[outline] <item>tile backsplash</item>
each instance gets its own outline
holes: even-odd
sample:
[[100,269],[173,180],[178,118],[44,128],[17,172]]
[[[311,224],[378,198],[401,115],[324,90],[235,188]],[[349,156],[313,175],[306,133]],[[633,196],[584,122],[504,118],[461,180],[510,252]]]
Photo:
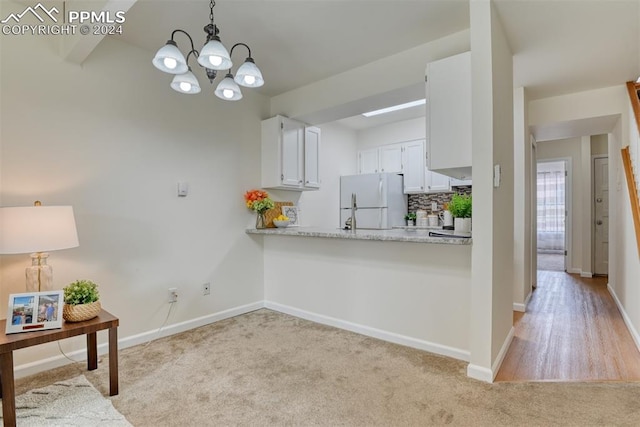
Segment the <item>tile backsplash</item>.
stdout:
[[438,206],[438,211],[443,210],[444,203],[448,203],[453,195],[454,194],[472,194],[472,186],[460,186],[455,188],[455,191],[426,194],[410,194],[408,197],[408,212],[416,212],[416,210],[421,209],[426,210],[429,215],[432,212],[431,207],[432,202],[436,202]]

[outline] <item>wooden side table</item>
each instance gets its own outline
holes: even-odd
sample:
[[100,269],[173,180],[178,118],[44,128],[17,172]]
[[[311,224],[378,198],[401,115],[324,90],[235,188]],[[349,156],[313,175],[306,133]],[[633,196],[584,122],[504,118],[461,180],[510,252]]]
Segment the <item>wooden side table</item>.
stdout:
[[49,342],[53,342],[80,335],[86,335],[87,345],[87,360],[88,370],[96,370],[98,365],[97,338],[97,331],[109,329],[109,358],[110,396],[118,395],[118,358],[117,329],[119,325],[119,319],[105,310],[101,310],[100,314],[95,318],[87,321],[70,323],[64,322],[61,329],[57,329],[11,334],[5,334],[6,326],[6,320],[0,320],[0,379],[4,426],[16,426],[14,373],[13,358],[13,351]]

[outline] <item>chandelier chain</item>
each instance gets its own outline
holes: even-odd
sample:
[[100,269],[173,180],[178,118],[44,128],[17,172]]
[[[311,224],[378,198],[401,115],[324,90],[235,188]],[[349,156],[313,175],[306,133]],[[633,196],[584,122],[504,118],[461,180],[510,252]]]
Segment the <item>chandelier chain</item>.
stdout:
[[213,26],[214,20],[213,9],[215,5],[215,1],[213,0],[211,0],[210,3],[210,21]]

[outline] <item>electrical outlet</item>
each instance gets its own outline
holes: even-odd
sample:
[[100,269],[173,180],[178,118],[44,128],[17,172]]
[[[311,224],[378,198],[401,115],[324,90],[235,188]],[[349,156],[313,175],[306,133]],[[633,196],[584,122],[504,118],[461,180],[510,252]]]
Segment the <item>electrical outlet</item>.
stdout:
[[210,284],[209,282],[202,284],[202,292],[205,296],[210,294]]
[[177,302],[178,296],[178,289],[176,288],[169,288],[168,291],[169,293],[168,302],[171,303]]

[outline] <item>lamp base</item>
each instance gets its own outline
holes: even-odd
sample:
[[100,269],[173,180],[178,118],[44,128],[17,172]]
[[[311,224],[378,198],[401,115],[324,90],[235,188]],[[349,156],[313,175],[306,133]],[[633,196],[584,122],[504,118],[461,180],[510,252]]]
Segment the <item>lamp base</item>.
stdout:
[[48,253],[31,253],[32,265],[26,268],[25,272],[26,278],[26,292],[37,292],[53,290],[53,274],[52,267],[47,264]]

